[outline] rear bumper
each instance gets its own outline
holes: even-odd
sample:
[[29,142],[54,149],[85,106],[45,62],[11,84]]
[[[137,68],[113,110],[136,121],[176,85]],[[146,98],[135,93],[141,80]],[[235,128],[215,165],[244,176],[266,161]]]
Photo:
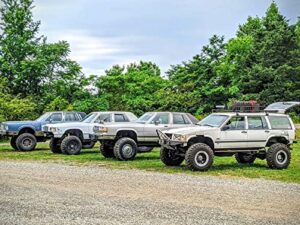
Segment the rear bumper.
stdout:
[[0,133],[1,136],[15,136],[19,133],[17,132],[7,131],[1,130]]

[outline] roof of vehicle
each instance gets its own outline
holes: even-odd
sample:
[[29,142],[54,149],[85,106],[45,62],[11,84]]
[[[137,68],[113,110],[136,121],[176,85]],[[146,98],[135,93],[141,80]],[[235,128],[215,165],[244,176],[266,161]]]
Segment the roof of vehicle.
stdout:
[[232,112],[220,112],[216,113],[211,113],[213,114],[222,115],[226,115],[230,116],[234,115],[249,116],[254,116],[256,115],[263,116],[267,115],[272,116],[289,116],[286,114],[279,113],[275,113],[259,112],[248,113]]

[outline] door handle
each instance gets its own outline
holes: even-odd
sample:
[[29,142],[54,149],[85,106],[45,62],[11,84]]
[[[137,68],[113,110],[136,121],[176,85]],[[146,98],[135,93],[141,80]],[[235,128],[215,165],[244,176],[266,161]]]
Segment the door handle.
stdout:
[[247,131],[241,131],[241,133],[247,133]]
[[265,133],[270,133],[270,131],[269,130],[265,130]]
[[166,125],[163,127],[168,127],[168,125]]

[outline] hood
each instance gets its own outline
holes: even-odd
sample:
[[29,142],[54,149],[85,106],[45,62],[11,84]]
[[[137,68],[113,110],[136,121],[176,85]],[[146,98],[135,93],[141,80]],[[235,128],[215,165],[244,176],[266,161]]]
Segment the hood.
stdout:
[[8,125],[29,125],[42,124],[38,121],[5,121],[7,122],[2,122]]
[[183,128],[169,129],[171,130],[164,131],[164,133],[175,134],[183,135],[187,135],[197,133],[203,133],[207,131],[211,131],[219,129],[216,127],[203,126],[195,125],[196,126],[191,126]]
[[115,122],[117,123],[105,124],[107,123],[101,124],[97,124],[97,126],[102,127],[115,127],[130,128],[144,127],[145,125],[145,124],[133,122],[119,122],[121,123]]
[[66,128],[77,128],[89,125],[91,123],[75,122],[67,122],[69,123],[64,123],[48,124],[45,126],[51,127],[64,128],[68,127]]

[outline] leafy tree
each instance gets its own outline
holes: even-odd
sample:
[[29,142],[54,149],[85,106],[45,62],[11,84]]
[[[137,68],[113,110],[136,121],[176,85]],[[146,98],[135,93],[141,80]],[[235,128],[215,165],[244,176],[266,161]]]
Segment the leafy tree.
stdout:
[[38,36],[40,22],[34,22],[32,12],[33,4],[33,0],[3,0],[3,6],[1,9],[1,18],[3,22],[0,26],[2,32],[0,36],[0,73],[7,78],[9,88],[13,94],[19,94],[22,96],[40,96],[46,91],[52,90],[53,85],[57,81],[61,81],[65,83],[71,82],[71,86],[79,78],[81,68],[77,63],[68,59],[70,51],[68,43],[63,41],[57,43],[47,44],[45,36]]
[[159,69],[154,63],[148,62],[144,62],[142,61],[136,64],[133,63],[127,66],[127,67],[113,66],[110,70],[106,71],[106,75],[99,77],[96,85],[99,91],[99,95],[102,99],[106,99],[109,104],[109,108],[112,110],[126,110],[131,111],[139,115],[147,111],[156,110],[159,106],[159,100],[156,94],[158,90],[165,86],[166,81],[161,78]]

